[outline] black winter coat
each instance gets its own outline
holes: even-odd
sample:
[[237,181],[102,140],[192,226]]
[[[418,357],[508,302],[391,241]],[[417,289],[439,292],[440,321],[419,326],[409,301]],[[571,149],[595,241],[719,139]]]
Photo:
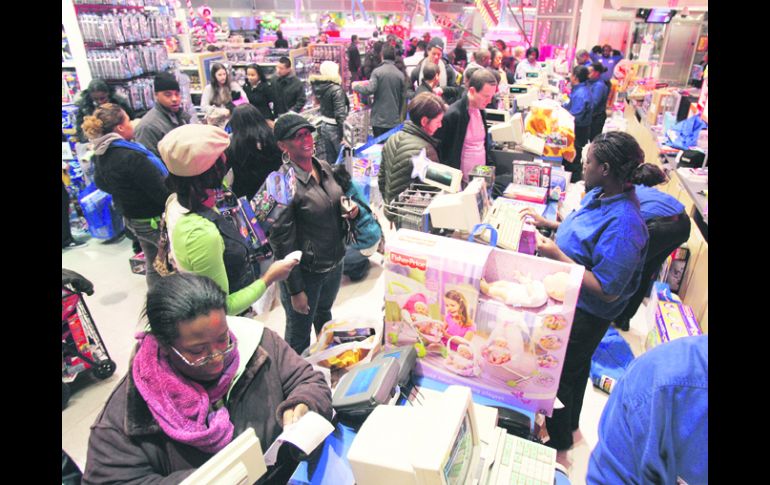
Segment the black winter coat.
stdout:
[[[470,117],[468,111],[468,98],[467,94],[450,106],[444,116],[441,127],[433,136],[440,140],[439,151],[440,159],[442,163],[457,169],[461,169],[461,156]],[[487,155],[487,164],[490,165],[490,151],[486,121],[485,110],[481,109],[481,117],[485,133],[485,147]]]
[[249,103],[258,108],[261,114],[267,119],[274,119],[275,117],[269,105],[269,103],[273,101],[272,87],[268,81],[261,82],[256,86],[252,86],[248,81],[242,86],[247,95]]
[[335,120],[337,124],[338,130],[342,133],[344,123],[349,111],[349,100],[340,84],[341,82],[340,77],[330,78],[318,75],[310,75],[310,82],[314,94],[320,103],[320,114],[325,117],[331,118]]
[[307,98],[305,91],[305,85],[295,74],[290,74],[284,77],[275,76],[269,81],[272,86],[272,100],[274,104],[273,109],[276,118],[280,115],[292,110],[296,113],[301,113],[305,105]]
[[232,191],[238,197],[246,196],[250,200],[252,199],[270,173],[279,169],[281,165],[281,151],[274,145],[268,145],[259,149],[254,143],[253,149],[234,151],[232,143],[227,152],[227,161],[233,172],[233,182]]
[[112,195],[114,202],[121,214],[130,219],[147,219],[159,216],[164,212],[166,200],[171,193],[165,185],[165,178],[157,167],[142,153],[131,149],[122,147],[110,146],[103,155],[94,155],[93,160],[95,170],[94,179],[95,185],[100,189]]

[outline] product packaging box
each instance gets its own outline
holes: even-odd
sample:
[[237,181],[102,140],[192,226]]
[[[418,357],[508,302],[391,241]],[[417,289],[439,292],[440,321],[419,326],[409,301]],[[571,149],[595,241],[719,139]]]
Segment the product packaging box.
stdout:
[[546,204],[548,196],[548,188],[512,183],[505,188],[503,195],[504,197],[529,202],[541,204]]
[[130,266],[132,273],[140,275],[146,275],[146,261],[144,253],[140,252],[129,259]]
[[649,350],[660,344],[668,342],[678,338],[701,335],[702,332],[691,307],[684,305],[676,295],[672,294],[668,284],[661,282],[655,282],[652,291],[648,305],[648,321],[649,325],[647,337],[645,343],[645,350]]
[[548,189],[550,186],[552,166],[541,161],[531,161],[513,160],[512,179],[513,184],[528,185],[530,186],[541,187]]
[[475,393],[529,411],[551,416],[584,271],[583,267],[453,239],[402,229],[387,243],[385,257],[385,348],[416,344],[419,357],[415,373],[444,383],[466,385]]

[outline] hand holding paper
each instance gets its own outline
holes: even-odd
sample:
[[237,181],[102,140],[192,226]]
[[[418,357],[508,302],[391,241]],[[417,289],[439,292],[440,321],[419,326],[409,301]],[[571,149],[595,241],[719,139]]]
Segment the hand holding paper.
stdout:
[[[280,447],[285,442],[290,442],[306,454],[310,454],[314,449],[326,439],[326,437],[334,431],[334,426],[324,418],[318,414],[312,411],[307,411],[307,406],[302,403],[291,410],[287,410],[284,414],[284,432],[280,434],[264,454],[265,462],[268,466],[274,465],[276,461]],[[305,412],[299,419],[295,421],[294,417],[300,407],[304,407]],[[289,416],[293,424],[286,425],[287,416]]]

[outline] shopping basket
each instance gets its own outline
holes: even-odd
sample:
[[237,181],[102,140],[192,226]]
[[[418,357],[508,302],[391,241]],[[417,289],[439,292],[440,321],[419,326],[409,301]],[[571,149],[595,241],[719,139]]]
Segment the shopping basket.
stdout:
[[91,369],[93,375],[99,379],[105,379],[111,376],[116,370],[116,364],[110,357],[83,297],[84,293],[88,295],[93,294],[93,286],[91,282],[78,273],[62,268],[62,408],[66,407],[71,393],[68,384],[74,381],[78,374],[86,370]]

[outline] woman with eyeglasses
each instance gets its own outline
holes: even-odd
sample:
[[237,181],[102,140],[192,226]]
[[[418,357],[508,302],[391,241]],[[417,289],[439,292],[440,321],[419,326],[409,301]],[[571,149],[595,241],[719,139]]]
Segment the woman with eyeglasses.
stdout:
[[627,133],[611,132],[600,135],[589,145],[584,167],[586,194],[578,209],[571,213],[561,224],[547,220],[528,207],[521,212],[533,218],[536,226],[556,230],[555,241],[538,235],[537,250],[539,255],[550,259],[585,266],[585,271],[568,344],[557,396],[564,405],[563,409],[555,409],[551,418],[546,418],[546,426],[550,439],[546,445],[557,449],[557,461],[569,468],[568,451],[579,436],[579,422],[592,356],[612,321],[620,315],[639,286],[648,243],[648,231],[641,213],[632,178],[644,159],[644,153],[634,138]]
[[286,314],[286,340],[295,351],[301,354],[310,344],[310,330],[312,324],[317,334],[325,323],[332,319],[331,310],[341,283],[343,260],[345,253],[346,219],[355,219],[359,212],[358,206],[348,199],[343,207],[344,191],[335,180],[331,166],[326,162],[314,157],[313,125],[300,115],[288,112],[276,120],[274,132],[284,163],[279,172],[289,180],[292,196],[287,206],[271,228],[270,242],[276,258],[282,258],[297,250],[303,251],[300,264],[292,270],[285,284],[281,284],[281,301]]
[[[263,449],[267,449],[284,429],[311,410],[331,420],[331,393],[323,377],[289,347],[277,334],[256,321],[226,314],[226,293],[211,279],[193,274],[177,273],[162,279],[148,294],[144,311],[149,327],[140,334],[128,372],[113,392],[91,429],[83,484],[130,483],[179,483],[248,428],[254,429]],[[297,448],[282,446],[276,465],[270,467],[259,483],[286,483],[301,456]]]
[[164,218],[170,248],[159,248],[159,255],[169,254],[178,270],[210,277],[227,293],[227,314],[236,315],[244,313],[264,294],[268,286],[274,282],[284,280],[295,265],[296,261],[275,261],[263,275],[259,275],[259,263],[250,245],[246,243],[238,228],[217,210],[216,203],[222,192],[224,176],[227,170],[225,150],[230,146],[230,137],[223,129],[210,125],[193,124],[180,126],[168,133],[158,144],[159,152],[169,171],[167,182],[173,192],[166,202]]

